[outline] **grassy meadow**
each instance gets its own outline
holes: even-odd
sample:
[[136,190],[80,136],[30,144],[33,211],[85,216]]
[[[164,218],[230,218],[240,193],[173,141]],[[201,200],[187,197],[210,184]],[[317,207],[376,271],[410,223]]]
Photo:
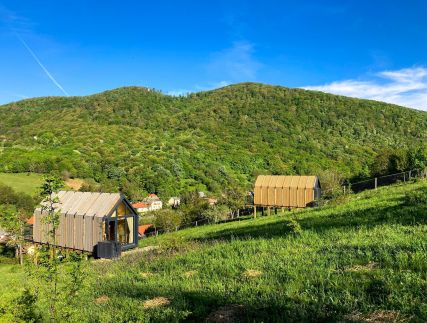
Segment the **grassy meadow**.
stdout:
[[[86,288],[80,294],[80,307],[72,316],[72,321],[110,322],[123,321],[206,321],[217,322],[226,320],[237,321],[407,321],[421,322],[427,319],[427,181],[419,181],[412,184],[391,186],[348,196],[320,208],[303,210],[216,225],[201,226],[142,240],[140,244],[142,248],[127,252],[118,261],[100,260],[87,262]],[[9,266],[1,268],[0,294],[8,300],[24,287],[15,283],[20,276],[19,269],[14,270]]]
[[43,182],[43,175],[34,173],[0,173],[0,183],[4,184],[13,188],[15,191],[25,193],[31,196],[33,196],[38,193],[38,191]]

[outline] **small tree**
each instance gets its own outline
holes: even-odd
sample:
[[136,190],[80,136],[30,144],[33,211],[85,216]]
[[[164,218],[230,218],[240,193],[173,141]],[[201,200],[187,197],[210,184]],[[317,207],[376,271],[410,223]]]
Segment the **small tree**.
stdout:
[[18,209],[13,205],[2,205],[0,208],[0,226],[10,234],[10,239],[7,243],[15,248],[16,252],[16,258],[18,258],[21,265],[23,265],[23,255],[24,233],[25,225],[27,221],[28,217],[27,213],[22,209]]
[[239,211],[244,207],[245,203],[245,192],[243,189],[236,185],[226,189],[224,192],[222,199],[221,198],[220,203],[225,205],[229,208],[232,219],[233,218],[237,215],[238,217],[239,215]]
[[156,228],[160,228],[168,232],[173,231],[178,229],[182,222],[182,216],[181,212],[172,210],[170,209],[165,209],[154,212],[154,223]]
[[203,218],[207,219],[210,223],[217,223],[217,222],[226,220],[229,216],[229,208],[225,205],[217,205],[206,209],[203,213]]
[[51,321],[55,322],[57,317],[58,289],[60,256],[56,253],[55,244],[56,231],[59,225],[60,217],[60,206],[58,206],[59,200],[55,193],[63,186],[63,182],[58,178],[54,176],[48,176],[45,180],[41,188],[41,195],[43,199],[41,203],[42,209],[46,214],[42,217],[41,222],[48,225],[49,230],[47,235],[47,244],[44,255],[41,258],[40,266],[42,270],[38,275],[49,288],[49,292],[45,295],[48,300],[48,306]]

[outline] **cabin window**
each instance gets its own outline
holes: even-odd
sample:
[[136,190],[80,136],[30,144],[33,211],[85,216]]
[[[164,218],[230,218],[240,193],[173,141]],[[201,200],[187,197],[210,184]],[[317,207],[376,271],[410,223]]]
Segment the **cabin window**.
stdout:
[[108,221],[108,225],[107,238],[109,241],[115,241],[116,239],[116,225],[115,220],[111,220],[113,221]]
[[119,219],[118,222],[118,242],[122,243],[123,244],[132,244],[133,242],[133,218],[128,218]]
[[120,216],[125,216],[126,214],[127,209],[126,205],[122,202],[117,208],[116,210],[117,214],[120,218]]
[[129,232],[129,236],[128,243],[130,244],[134,243],[134,219],[133,217],[129,217],[125,220],[127,220],[127,225]]

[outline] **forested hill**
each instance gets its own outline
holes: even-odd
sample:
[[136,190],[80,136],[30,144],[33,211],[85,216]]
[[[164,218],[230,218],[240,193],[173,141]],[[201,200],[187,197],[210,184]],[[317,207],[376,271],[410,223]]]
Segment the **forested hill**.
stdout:
[[336,170],[345,177],[368,176],[375,172],[387,171],[389,164],[371,166],[378,153],[401,151],[406,156],[404,162],[396,163],[395,168],[405,168],[420,162],[427,148],[417,148],[427,141],[427,113],[379,102],[349,98],[318,92],[252,83],[243,83],[205,92],[196,93],[183,97],[173,97],[141,87],[125,87],[85,97],[50,97],[25,100],[0,107],[0,172],[69,172],[72,176],[95,179],[108,190],[121,189],[135,199],[146,192],[155,192],[165,197],[196,189],[217,192],[228,186],[250,187],[256,175],[262,173],[285,174],[318,174],[328,170]]

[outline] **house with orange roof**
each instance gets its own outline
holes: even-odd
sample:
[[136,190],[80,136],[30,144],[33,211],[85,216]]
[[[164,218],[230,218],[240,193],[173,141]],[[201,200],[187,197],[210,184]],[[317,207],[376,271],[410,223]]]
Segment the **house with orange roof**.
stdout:
[[140,213],[147,212],[149,211],[149,205],[143,202],[135,202],[137,203],[133,203],[132,206],[136,211]]

